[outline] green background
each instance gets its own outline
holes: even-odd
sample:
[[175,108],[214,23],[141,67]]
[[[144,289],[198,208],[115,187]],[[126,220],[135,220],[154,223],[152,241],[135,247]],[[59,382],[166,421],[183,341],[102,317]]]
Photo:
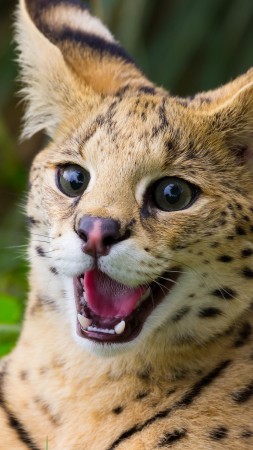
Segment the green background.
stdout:
[[[228,81],[249,68],[253,61],[253,0],[95,0],[90,2],[92,10],[106,23],[148,76],[158,84],[168,88],[173,94],[184,95],[191,95],[198,91],[209,89]],[[43,146],[44,138],[40,133],[25,143],[17,143],[21,125],[22,107],[15,93],[19,89],[16,80],[18,70],[15,61],[12,27],[13,17],[16,2],[8,0],[1,0],[0,7],[0,356],[9,351],[14,344],[19,332],[27,293],[27,265],[25,259],[27,236],[23,210],[26,199],[27,172],[33,156]]]

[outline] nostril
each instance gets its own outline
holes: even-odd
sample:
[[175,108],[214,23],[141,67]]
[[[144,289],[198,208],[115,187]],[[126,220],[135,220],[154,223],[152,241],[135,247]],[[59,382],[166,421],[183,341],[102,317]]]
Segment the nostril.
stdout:
[[88,239],[87,235],[84,231],[80,230],[78,232],[79,237],[86,243],[87,243]]
[[103,245],[107,247],[108,246],[110,246],[114,244],[118,241],[118,239],[112,236],[106,236],[103,240]]
[[131,234],[131,231],[129,230],[127,230],[123,236],[119,236],[119,234],[112,235],[106,236],[104,237],[102,242],[104,246],[109,247],[113,245],[129,238]]

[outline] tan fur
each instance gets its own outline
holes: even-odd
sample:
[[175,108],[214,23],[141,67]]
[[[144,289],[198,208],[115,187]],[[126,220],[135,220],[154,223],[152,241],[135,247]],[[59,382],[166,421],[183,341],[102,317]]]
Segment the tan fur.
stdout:
[[[194,99],[175,98],[151,84],[122,51],[109,32],[99,21],[73,2],[34,2],[21,0],[18,15],[17,37],[28,105],[24,135],[29,136],[43,127],[53,140],[35,159],[31,171],[28,210],[31,226],[29,253],[31,267],[29,300],[22,333],[16,348],[1,364],[0,415],[0,449],[45,449],[47,437],[50,450],[152,450],[162,448],[201,450],[217,449],[238,450],[253,449],[252,409],[253,405],[252,350],[253,253],[252,224],[253,184],[252,177],[253,77],[252,70],[217,91],[198,94]],[[105,348],[88,343],[76,336],[72,278],[88,269],[91,260],[81,252],[79,238],[74,230],[83,215],[117,219],[121,226],[121,235],[131,228],[131,238],[114,246],[108,255],[102,258],[103,269],[109,276],[129,286],[137,286],[154,279],[175,266],[181,272],[176,284],[147,319],[139,336],[130,343]],[[151,183],[166,176],[179,177],[200,187],[201,194],[189,208],[171,213],[145,210],[145,195]],[[91,174],[90,183],[78,202],[63,194],[54,182],[57,166],[70,162],[85,167]],[[92,34],[103,40],[92,47],[77,32]],[[219,311],[215,317],[202,317],[211,307]],[[67,27],[74,33],[61,33]]]

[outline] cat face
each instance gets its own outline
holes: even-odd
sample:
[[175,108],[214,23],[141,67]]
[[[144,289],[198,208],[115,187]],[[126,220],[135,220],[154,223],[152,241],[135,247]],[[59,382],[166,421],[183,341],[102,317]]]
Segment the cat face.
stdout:
[[[31,244],[29,252],[32,264],[33,284],[44,304],[55,308],[64,330],[71,329],[77,343],[99,353],[116,352],[138,346],[145,341],[157,341],[159,345],[185,345],[192,342],[204,342],[228,330],[235,318],[251,305],[250,288],[253,276],[253,270],[244,258],[252,255],[250,215],[252,200],[251,147],[252,98],[251,71],[221,89],[186,100],[170,96],[164,90],[157,88],[148,81],[100,22],[76,4],[42,2],[40,16],[35,12],[33,3],[22,1],[18,28],[24,79],[29,101],[24,134],[29,135],[44,127],[53,140],[36,158],[31,170],[28,209],[31,227]],[[88,23],[96,32],[84,29]],[[31,66],[31,57],[36,65]]]

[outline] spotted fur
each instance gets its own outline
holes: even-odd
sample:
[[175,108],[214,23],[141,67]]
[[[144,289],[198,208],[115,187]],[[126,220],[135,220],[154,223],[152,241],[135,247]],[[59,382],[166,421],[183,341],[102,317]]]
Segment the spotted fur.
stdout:
[[[27,104],[23,135],[27,137],[42,129],[51,137],[50,144],[37,155],[31,168],[29,197],[27,212],[31,236],[29,250],[31,266],[29,299],[23,328],[17,347],[0,364],[0,448],[43,450],[48,440],[50,450],[115,450],[181,448],[192,450],[214,449],[241,450],[252,449],[253,365],[253,222],[252,139],[253,117],[253,72],[250,71],[220,89],[184,99],[173,97],[150,82],[100,21],[92,16],[79,0],[20,0],[17,18],[16,36]],[[73,278],[90,267],[92,257],[82,252],[76,225],[84,215],[115,219],[123,237],[128,230],[128,238],[111,247],[109,254],[100,258],[101,267],[107,274],[125,284],[136,286],[155,279],[169,269],[180,272],[176,284],[147,319],[139,336],[127,344],[99,345],[77,336],[73,288]],[[158,209],[149,199],[153,183],[164,176],[176,176],[198,186],[198,196],[188,209],[169,213]],[[56,168],[67,163],[82,165],[90,172],[90,183],[82,196],[77,198],[66,197],[58,188],[55,179]]]

